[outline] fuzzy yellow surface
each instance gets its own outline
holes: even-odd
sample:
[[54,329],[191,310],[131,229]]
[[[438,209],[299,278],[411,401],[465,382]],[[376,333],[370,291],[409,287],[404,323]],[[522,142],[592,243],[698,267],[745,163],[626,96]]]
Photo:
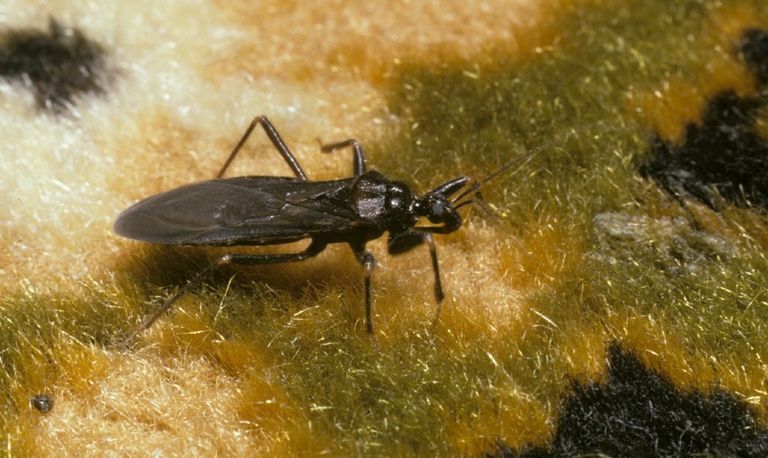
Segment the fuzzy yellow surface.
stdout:
[[[120,268],[142,248],[114,236],[109,229],[118,211],[136,199],[187,182],[211,177],[254,114],[267,114],[283,134],[312,177],[326,178],[347,174],[350,158],[343,154],[333,157],[317,154],[317,137],[327,141],[353,136],[371,140],[387,130],[404,128],[387,108],[382,90],[401,59],[468,58],[523,35],[535,25],[541,6],[525,0],[468,5],[432,2],[372,3],[205,2],[4,2],[0,10],[0,26],[45,28],[50,17],[79,28],[109,49],[115,80],[107,96],[76,107],[71,117],[60,118],[39,113],[29,96],[15,84],[1,83],[0,135],[5,139],[0,174],[0,192],[8,198],[0,210],[2,225],[2,290],[8,293],[26,285],[38,292],[56,291],[79,295],[91,285],[121,277]],[[164,338],[140,352],[125,355],[81,345],[60,334],[54,340],[54,370],[40,366],[45,358],[26,357],[28,385],[13,387],[14,397],[22,407],[26,396],[48,390],[56,401],[55,409],[42,419],[24,411],[6,437],[10,449],[43,454],[87,455],[109,450],[116,453],[209,454],[242,455],[279,450],[288,436],[300,452],[324,449],[322,435],[312,429],[276,380],[270,378],[264,351],[249,344],[217,339],[215,362],[207,352],[156,353]],[[399,319],[429,320],[433,311],[430,286],[418,286],[429,267],[423,252],[403,259],[387,259],[380,243],[373,250],[381,260],[376,279],[382,340],[397,333]],[[469,285],[495,277],[492,248],[484,255],[444,249],[441,266],[450,282],[448,308],[469,294]],[[292,289],[325,282],[330,270],[356,283],[358,267],[347,252],[334,249],[307,265],[276,268],[291,274]],[[279,174],[288,172],[279,157],[258,133],[231,173]],[[509,320],[509,312],[490,305],[487,311],[467,310],[477,322]],[[409,291],[425,306],[400,310],[399,291]],[[490,304],[503,302],[507,291],[489,284],[484,294]],[[180,317],[180,325],[194,335],[207,325]],[[359,316],[359,292],[349,302],[352,315]],[[495,237],[480,226],[474,230],[487,242]],[[531,43],[522,41],[517,50],[530,53]],[[107,304],[90,304],[93,313]],[[167,345],[180,345],[175,337]],[[160,322],[157,333],[168,327]]]
[[[700,6],[709,19],[685,24],[697,37],[677,54],[677,27],[666,28],[653,7],[636,1],[322,2],[131,1],[133,2],[5,2],[0,7],[0,26],[45,28],[49,17],[79,28],[108,49],[112,80],[106,95],[82,100],[67,117],[42,113],[18,83],[0,82],[0,129],[4,160],[0,162],[0,283],[4,372],[0,381],[9,401],[2,427],[6,449],[18,455],[227,455],[479,455],[499,446],[545,445],[553,433],[558,407],[570,380],[604,380],[606,342],[620,340],[682,389],[707,391],[718,385],[737,393],[765,419],[766,348],[761,341],[768,242],[765,216],[729,206],[721,215],[695,205],[683,210],[634,173],[632,161],[650,130],[679,143],[685,123],[699,121],[707,98],[724,88],[752,95],[755,83],[728,47],[743,28],[768,24],[755,2]],[[178,302],[175,313],[162,318],[125,353],[109,346],[166,298],[169,286],[179,286],[223,251],[216,248],[158,248],[118,238],[110,230],[117,212],[140,198],[214,175],[253,116],[268,114],[312,179],[346,176],[352,167],[349,152],[321,155],[317,143],[356,137],[369,149],[369,165],[424,190],[460,173],[485,176],[512,156],[537,148],[540,152],[529,167],[488,187],[486,198],[504,220],[498,224],[472,216],[460,231],[437,239],[447,296],[438,326],[430,326],[435,312],[427,248],[389,258],[384,239],[368,244],[378,262],[374,278],[376,337],[364,334],[360,267],[346,246],[333,246],[313,260],[290,265],[221,270]],[[733,253],[679,278],[665,274],[664,246],[685,235],[678,222],[692,214],[704,231],[726,240]],[[290,170],[258,131],[228,174],[286,175]],[[640,243],[603,250],[592,223],[596,214],[622,217],[651,234]],[[657,34],[612,60],[592,57],[627,44],[609,26],[631,14]],[[48,392],[56,404],[45,416],[29,407],[29,397]],[[664,13],[684,23],[682,8],[666,5]],[[658,78],[648,67],[671,72]],[[515,138],[500,128],[514,125]]]

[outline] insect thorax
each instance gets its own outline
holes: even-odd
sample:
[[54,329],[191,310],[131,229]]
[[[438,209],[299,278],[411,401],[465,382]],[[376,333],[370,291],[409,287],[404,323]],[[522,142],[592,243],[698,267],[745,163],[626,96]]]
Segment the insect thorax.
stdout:
[[413,201],[410,190],[404,183],[388,180],[378,172],[370,171],[362,175],[353,185],[351,200],[355,212],[358,217],[382,229],[392,232],[398,232],[415,224],[416,219],[410,209]]

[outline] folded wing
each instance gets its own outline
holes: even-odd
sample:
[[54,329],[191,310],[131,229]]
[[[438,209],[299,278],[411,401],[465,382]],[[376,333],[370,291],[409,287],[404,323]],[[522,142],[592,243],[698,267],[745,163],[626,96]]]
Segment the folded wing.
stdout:
[[348,205],[349,189],[353,179],[313,182],[283,177],[238,177],[206,181],[183,186],[142,200],[122,212],[115,222],[114,231],[122,236],[151,243],[181,245],[255,245],[285,243],[320,234],[344,231],[354,226],[355,219]]

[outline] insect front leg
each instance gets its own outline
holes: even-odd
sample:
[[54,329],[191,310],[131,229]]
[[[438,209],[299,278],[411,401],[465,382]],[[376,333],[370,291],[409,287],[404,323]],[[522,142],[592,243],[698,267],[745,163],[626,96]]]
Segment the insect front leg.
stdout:
[[368,334],[373,334],[372,304],[371,281],[372,272],[375,267],[375,260],[372,254],[365,250],[364,244],[349,244],[364,269],[364,284],[365,306],[365,310],[366,330]]
[[355,139],[351,138],[340,142],[329,144],[321,145],[321,152],[331,152],[337,149],[352,146],[353,150],[353,172],[355,176],[359,176],[366,172],[366,163],[362,145]]
[[183,296],[194,286],[198,284],[213,270],[229,264],[251,265],[285,263],[302,261],[316,255],[326,247],[326,243],[313,239],[309,246],[303,251],[298,253],[256,255],[246,254],[226,254],[200,272],[181,288],[159,308],[143,321],[119,346],[123,348],[129,348],[139,334],[153,325],[156,320],[166,312]]
[[254,118],[240,140],[235,147],[215,178],[221,178],[257,125],[261,125],[270,140],[286,162],[290,166],[297,178],[303,181],[307,181],[307,176],[273,125],[265,116],[261,115]]
[[392,255],[400,254],[409,251],[422,244],[427,243],[429,247],[434,277],[434,294],[437,306],[434,322],[438,320],[441,310],[444,294],[442,286],[436,247],[432,234],[413,230],[409,230],[401,233],[395,234],[390,233],[388,243],[388,253]]

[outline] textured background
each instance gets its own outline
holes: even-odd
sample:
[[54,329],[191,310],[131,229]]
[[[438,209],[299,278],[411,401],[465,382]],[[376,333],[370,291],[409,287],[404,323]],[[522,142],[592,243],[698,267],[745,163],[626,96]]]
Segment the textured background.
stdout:
[[[700,1],[581,0],[442,2],[414,1],[388,2],[15,2],[0,5],[0,363],[0,426],[7,450],[16,455],[255,455],[566,455],[600,452],[610,455],[734,454],[760,456],[768,454],[765,327],[768,316],[768,139],[768,12],[760,0]],[[364,334],[360,268],[346,246],[332,247],[312,261],[291,265],[222,270],[186,296],[127,352],[110,346],[223,250],[154,247],[118,238],[109,229],[117,213],[141,197],[214,175],[253,116],[268,115],[312,178],[326,179],[349,174],[349,154],[320,155],[317,144],[354,136],[367,147],[369,166],[423,191],[460,173],[483,177],[511,159],[536,150],[538,155],[517,174],[501,176],[482,189],[499,221],[471,211],[462,230],[437,240],[447,297],[439,325],[431,328],[434,307],[427,249],[389,258],[381,240],[369,245],[380,263],[374,275],[375,338]],[[290,171],[258,131],[229,174],[286,174]],[[29,401],[38,394],[51,397],[54,409],[42,414]]]

